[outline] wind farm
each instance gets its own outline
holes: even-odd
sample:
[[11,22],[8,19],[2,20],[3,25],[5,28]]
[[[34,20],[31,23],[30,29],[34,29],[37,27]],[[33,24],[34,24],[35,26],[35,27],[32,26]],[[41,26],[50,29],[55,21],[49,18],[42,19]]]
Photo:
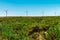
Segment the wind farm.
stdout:
[[0,40],[60,40],[60,5],[59,7],[60,3],[59,0],[0,0]]

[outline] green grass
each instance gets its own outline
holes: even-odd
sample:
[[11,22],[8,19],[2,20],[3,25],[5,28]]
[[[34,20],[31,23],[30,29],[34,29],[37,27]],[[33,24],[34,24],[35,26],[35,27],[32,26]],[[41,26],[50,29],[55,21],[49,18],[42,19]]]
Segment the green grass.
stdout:
[[54,37],[54,40],[60,40],[60,16],[46,16],[44,17],[0,17],[0,40],[4,40],[2,39],[9,40],[32,40],[31,36],[28,36],[29,31],[31,31],[33,27],[38,26],[40,28],[42,28],[48,26],[50,28],[47,30],[48,34],[42,35],[45,39],[46,37],[46,40],[53,40]]

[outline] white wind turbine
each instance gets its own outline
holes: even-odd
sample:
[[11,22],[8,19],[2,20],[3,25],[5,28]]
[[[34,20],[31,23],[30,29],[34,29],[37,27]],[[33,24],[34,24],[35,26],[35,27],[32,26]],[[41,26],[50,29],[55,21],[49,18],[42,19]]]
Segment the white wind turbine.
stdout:
[[6,14],[5,14],[7,18],[8,14],[8,9],[6,10],[4,10]]

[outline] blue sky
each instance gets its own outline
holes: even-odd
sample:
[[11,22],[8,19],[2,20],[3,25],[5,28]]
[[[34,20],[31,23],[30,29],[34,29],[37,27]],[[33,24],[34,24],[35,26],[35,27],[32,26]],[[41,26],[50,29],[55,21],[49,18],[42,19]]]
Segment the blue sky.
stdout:
[[[26,10],[28,10],[28,15],[31,16],[44,16],[45,15],[46,16],[54,16],[56,11],[56,15],[60,15],[60,0],[0,0],[0,16],[5,16],[5,14],[6,14],[4,10],[7,10],[8,8],[8,16],[26,16]],[[44,15],[41,13],[44,11]]]

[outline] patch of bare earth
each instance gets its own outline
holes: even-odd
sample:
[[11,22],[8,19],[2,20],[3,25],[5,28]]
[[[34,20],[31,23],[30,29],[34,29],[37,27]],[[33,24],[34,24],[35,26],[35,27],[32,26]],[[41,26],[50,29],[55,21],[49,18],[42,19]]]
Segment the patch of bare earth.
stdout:
[[43,38],[41,34],[40,33],[38,39],[41,40],[46,40],[44,37]]

